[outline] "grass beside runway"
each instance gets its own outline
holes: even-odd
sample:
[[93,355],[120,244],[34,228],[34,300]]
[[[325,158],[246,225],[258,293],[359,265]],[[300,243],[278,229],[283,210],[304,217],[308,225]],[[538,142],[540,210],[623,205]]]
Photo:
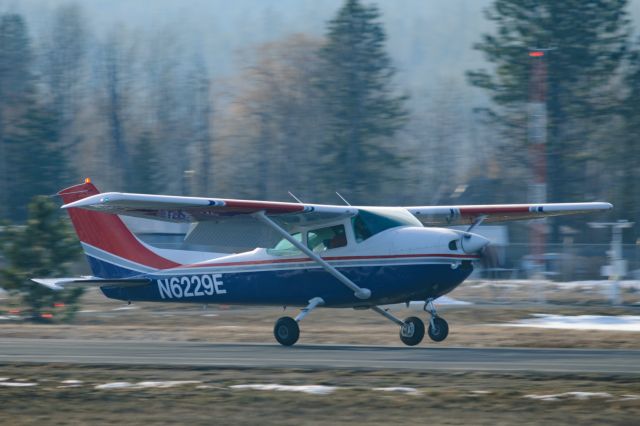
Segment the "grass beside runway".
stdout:
[[[640,415],[640,377],[620,375],[580,375],[410,372],[380,371],[265,369],[160,368],[156,367],[134,368],[99,367],[56,364],[1,364],[0,369],[0,423],[13,425],[100,424],[340,424],[546,424],[634,424]],[[289,385],[288,390],[241,389],[236,385]],[[302,393],[316,389],[320,394]],[[304,388],[311,385],[324,386],[320,388]]]

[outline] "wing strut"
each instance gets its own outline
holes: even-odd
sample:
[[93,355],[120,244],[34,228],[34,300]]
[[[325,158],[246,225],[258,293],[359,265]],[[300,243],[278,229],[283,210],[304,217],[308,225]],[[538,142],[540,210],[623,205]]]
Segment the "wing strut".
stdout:
[[332,275],[347,287],[353,291],[355,296],[359,299],[367,299],[371,297],[371,291],[366,288],[361,288],[314,252],[308,248],[301,242],[297,240],[264,213],[264,211],[261,211],[254,214],[256,218],[270,227],[277,232],[294,246],[312,259],[322,267],[326,271]]

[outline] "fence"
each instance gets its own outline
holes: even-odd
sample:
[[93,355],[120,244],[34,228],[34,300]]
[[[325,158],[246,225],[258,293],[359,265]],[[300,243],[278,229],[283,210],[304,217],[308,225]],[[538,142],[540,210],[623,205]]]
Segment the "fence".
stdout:
[[[610,263],[609,251],[612,247],[608,244],[547,244],[541,256],[533,256],[531,246],[527,244],[510,243],[506,245],[492,245],[487,248],[475,275],[482,278],[503,279],[522,279],[531,278],[538,272],[549,280],[558,281],[598,280],[608,278],[602,275],[602,268]],[[634,244],[625,244],[623,248],[623,257],[627,264],[627,272],[623,279],[640,279],[640,245]]]

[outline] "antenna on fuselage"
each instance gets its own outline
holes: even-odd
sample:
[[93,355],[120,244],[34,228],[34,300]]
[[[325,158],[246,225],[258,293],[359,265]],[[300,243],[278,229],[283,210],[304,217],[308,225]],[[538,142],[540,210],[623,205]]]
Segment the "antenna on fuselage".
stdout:
[[335,192],[342,200],[343,201],[345,202],[347,206],[351,206],[351,205],[339,192],[335,191]]
[[288,194],[298,202],[298,203],[303,204],[304,204],[299,198],[295,196],[292,192],[288,191]]

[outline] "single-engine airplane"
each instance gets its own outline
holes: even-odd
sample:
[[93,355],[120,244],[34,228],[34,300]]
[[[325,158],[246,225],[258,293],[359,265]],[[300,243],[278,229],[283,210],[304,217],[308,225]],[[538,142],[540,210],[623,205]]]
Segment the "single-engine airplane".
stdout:
[[[448,323],[436,313],[433,301],[461,284],[473,270],[473,261],[478,259],[489,240],[471,231],[481,223],[531,219],[612,209],[612,204],[600,202],[582,203],[397,207],[344,206],[109,192],[101,194],[88,178],[84,183],[59,191],[89,262],[93,276],[76,278],[33,279],[38,283],[56,291],[71,286],[98,286],[106,297],[126,301],[145,301],[285,306],[303,307],[295,318],[285,316],[275,321],[274,336],[281,345],[291,346],[299,339],[299,322],[316,307],[371,309],[399,325],[401,342],[411,346],[421,343],[425,333],[424,321],[414,316],[402,320],[379,306],[418,300],[424,301],[424,309],[430,316],[427,332],[432,341],[440,342],[448,336]],[[227,253],[161,249],[142,242],[127,227],[118,215],[192,224],[186,240],[194,243],[208,243],[215,247],[227,247]],[[454,225],[468,225],[466,232],[447,228]]]

